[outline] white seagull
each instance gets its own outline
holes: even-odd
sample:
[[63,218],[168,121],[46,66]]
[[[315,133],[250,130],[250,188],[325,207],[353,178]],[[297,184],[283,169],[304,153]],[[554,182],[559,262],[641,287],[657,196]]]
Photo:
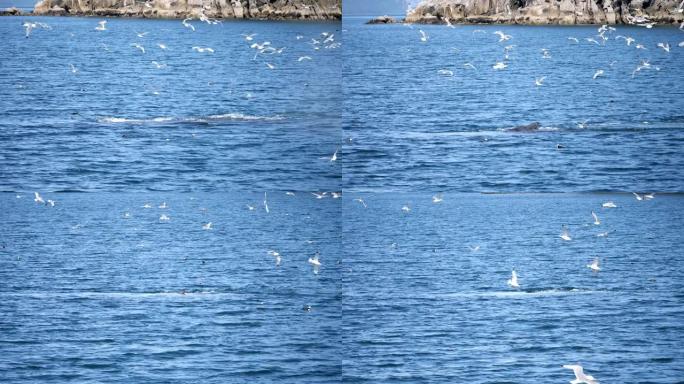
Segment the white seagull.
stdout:
[[502,70],[506,68],[507,66],[507,64],[503,62],[497,62],[492,68],[496,70]]
[[314,274],[318,274],[319,272],[320,266],[322,265],[319,259],[320,253],[316,251],[316,254],[308,259],[308,263],[312,265]]
[[535,80],[535,85],[538,86],[542,86],[543,84],[544,79],[545,81],[545,76],[541,76],[543,77],[537,78]]
[[241,34],[245,39],[247,41],[252,41],[254,37],[254,36],[258,35],[255,33],[251,33],[253,34]]
[[212,222],[208,222],[208,223],[203,225],[202,228],[204,230],[210,230],[214,229],[212,227]]
[[511,35],[507,35],[501,31],[496,31],[493,33],[497,35],[500,37],[499,42],[507,41],[508,40],[512,38],[512,36]]
[[598,217],[594,211],[591,212],[591,213],[593,217],[594,221],[595,226],[596,225],[600,225],[601,223]]
[[597,70],[593,76],[593,79],[597,79],[595,78],[602,76],[604,74],[604,70],[600,69],[598,70]]
[[632,192],[634,193],[633,194],[635,197],[637,201],[642,201],[643,199],[643,197],[637,193]]
[[268,253],[270,255],[274,257],[275,258],[276,266],[279,266],[281,262],[281,256],[279,252],[273,250],[269,250]]
[[602,204],[603,209],[604,208],[616,208],[617,206],[613,201],[609,201]]
[[420,40],[423,42],[427,42],[429,38],[429,37],[423,30],[419,30],[421,36]]
[[192,31],[195,31],[195,27],[191,24],[187,22],[193,19],[191,18],[187,18],[182,21],[183,26],[187,28],[192,29]]
[[511,277],[507,282],[508,285],[513,288],[519,288],[519,286],[517,274],[515,270],[512,270],[511,275]]
[[197,52],[203,53],[206,52],[210,53],[214,53],[214,50],[211,48],[207,47],[203,48],[198,46],[193,46],[192,49],[193,50]]
[[590,375],[586,375],[583,371],[583,367],[580,365],[564,365],[561,367],[573,370],[575,375],[575,379],[569,382],[572,384],[583,384],[581,383],[590,384],[600,384],[594,377]]
[[313,59],[309,56],[302,56],[298,58],[298,62],[301,62],[307,60],[311,60]]
[[145,51],[144,47],[139,44],[135,43],[136,44],[132,44],[132,46],[138,49],[139,49],[144,55]]
[[367,206],[365,202],[362,198],[357,198],[353,200],[356,201],[357,201],[362,204],[364,208],[367,208]]
[[597,256],[591,263],[587,265],[588,268],[595,272],[596,272],[600,271],[599,260],[599,259]]
[[170,217],[164,214],[162,214],[159,219],[161,221],[169,221],[170,219]]
[[98,22],[98,26],[94,28],[96,29],[94,30],[103,31],[108,30],[106,29],[106,25],[107,21],[105,20],[102,21]]
[[441,203],[443,200],[443,198],[441,194],[437,194],[432,197],[432,202],[435,203]]
[[329,161],[332,162],[336,161],[337,160],[337,156],[339,148],[337,148],[331,157]]
[[38,203],[45,204],[45,202],[43,198],[42,198],[38,192],[34,192],[34,197],[35,195],[34,201]]
[[270,213],[270,212],[267,201],[267,194],[268,193],[264,192],[264,199],[263,203],[266,213]]
[[659,43],[658,42],[657,47],[661,48],[665,51],[669,53],[670,51],[670,47],[669,43]]
[[567,228],[568,227],[563,226],[562,231],[562,232],[559,236],[562,240],[567,241],[573,240],[572,239]]

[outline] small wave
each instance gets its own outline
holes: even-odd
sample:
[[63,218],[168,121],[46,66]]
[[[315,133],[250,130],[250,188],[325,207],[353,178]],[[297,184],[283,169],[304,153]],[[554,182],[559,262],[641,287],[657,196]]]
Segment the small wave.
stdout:
[[535,289],[511,291],[474,292],[454,293],[444,295],[443,297],[452,298],[465,298],[482,297],[505,298],[517,298],[534,297],[557,296],[580,294],[589,294],[598,293],[599,291],[579,289],[575,288],[561,289],[563,288],[553,288],[549,289]]
[[284,120],[285,118],[279,115],[271,116],[267,116],[249,115],[241,113],[229,113],[225,114],[217,114],[204,117],[171,117],[167,116],[141,119],[118,117],[104,117],[97,120],[99,123],[118,124],[116,123],[138,124],[161,123],[203,123],[225,121],[273,121]]

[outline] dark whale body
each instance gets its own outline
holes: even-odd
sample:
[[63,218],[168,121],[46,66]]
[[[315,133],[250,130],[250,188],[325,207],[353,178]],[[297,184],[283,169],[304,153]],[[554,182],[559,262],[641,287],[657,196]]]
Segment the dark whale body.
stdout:
[[510,128],[505,131],[512,132],[520,132],[522,133],[537,132],[541,126],[539,122],[533,122],[533,123],[526,125],[518,126],[511,128]]

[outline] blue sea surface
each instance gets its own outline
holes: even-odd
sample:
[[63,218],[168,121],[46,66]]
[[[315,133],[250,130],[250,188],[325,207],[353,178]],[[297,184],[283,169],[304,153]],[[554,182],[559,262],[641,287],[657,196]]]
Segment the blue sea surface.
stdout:
[[[343,383],[567,383],[575,377],[560,365],[579,363],[602,383],[680,383],[684,377],[684,264],[680,250],[683,246],[681,224],[684,219],[684,199],[682,195],[658,195],[651,201],[638,201],[630,194],[444,194],[442,203],[433,203],[429,193],[349,193],[344,201],[342,286],[343,292]],[[514,269],[518,274],[520,289],[513,289],[506,284]],[[601,270],[596,273],[586,267],[598,256]],[[559,237],[565,224],[573,240],[565,241]],[[601,208],[606,201],[613,201],[618,208]],[[594,225],[592,210],[598,215],[601,225]]]
[[[632,26],[616,26],[617,31],[607,31],[605,43],[597,36],[599,26],[533,26],[477,25],[449,27],[441,25],[365,25],[366,18],[346,17],[344,21],[343,115],[345,140],[343,181],[345,190],[364,191],[413,191],[506,192],[651,191],[684,192],[684,87],[684,48],[676,46],[684,39],[684,33],[673,26],[656,26],[651,29]],[[537,134],[512,134],[504,129],[539,121],[542,128]],[[632,74],[644,59],[652,66]],[[500,43],[496,30],[512,36]],[[507,62],[505,70],[493,70],[495,63]],[[670,53],[656,46],[660,43],[669,43]],[[630,46],[620,36],[636,39]],[[597,70],[604,70],[603,76],[592,79]],[[422,43],[420,29],[430,37]],[[535,86],[535,79],[545,77],[541,86]],[[551,58],[544,59],[542,49],[547,49]],[[453,76],[439,74],[440,70],[452,71]],[[597,39],[601,44],[589,43],[585,38]],[[512,46],[505,61],[505,47]],[[578,44],[567,37],[578,38]]]
[[[362,18],[345,18],[345,22],[226,21],[215,26],[193,20],[194,32],[176,20],[108,19],[106,32],[94,30],[101,18],[2,17],[0,28],[4,40],[0,65],[0,383],[562,383],[574,377],[560,365],[579,363],[602,383],[681,383],[684,378],[684,278],[682,224],[684,217],[684,49],[677,46],[684,34],[673,27],[642,28],[618,26],[603,45],[584,40],[597,35],[597,26],[366,26]],[[517,134],[506,129],[539,121],[539,132]],[[267,43],[283,52],[257,55],[250,45]],[[21,24],[27,20],[48,23],[26,37]],[[506,285],[513,269],[518,273],[520,289]],[[632,192],[656,192],[654,199],[636,200]],[[308,261],[319,251],[321,266],[317,269]],[[494,32],[501,30],[513,37],[502,43]],[[34,202],[34,191],[55,205]],[[509,65],[502,71],[491,68],[499,60]],[[586,267],[598,257],[599,273]],[[631,75],[643,59],[651,65]],[[629,47],[618,35],[636,38]],[[669,41],[669,54],[655,45]],[[565,226],[573,240],[559,238]],[[618,208],[601,207],[612,200]],[[423,43],[419,29],[430,37]]]
[[[191,20],[194,32],[177,20],[107,19],[106,31],[95,30],[101,18],[27,17],[0,17],[0,33],[4,40],[0,63],[0,144],[0,191],[19,191],[38,188],[54,191],[192,191],[280,189],[289,190],[341,189],[341,166],[327,161],[341,144],[341,61],[338,40],[323,45],[324,33],[340,36],[340,22],[296,22],[226,21],[215,26]],[[266,42],[283,52],[256,55],[250,44]],[[35,28],[27,39],[22,24],[26,20],[46,23],[51,29]],[[212,48],[214,52],[196,52],[193,47]],[[256,34],[250,42],[241,35]],[[309,56],[311,60],[298,61],[301,56]],[[145,53],[133,45],[140,44]]]
[[[268,213],[264,210],[262,193],[49,193],[42,197],[57,201],[53,207],[35,203],[32,195],[4,193],[0,195],[0,302],[0,376],[2,383],[64,383],[68,382],[137,383],[198,382],[207,383],[228,383],[339,382],[341,371],[339,356],[341,338],[340,243],[341,225],[340,200],[316,199],[308,193],[289,196],[282,193],[267,193]],[[322,265],[316,275],[307,260],[319,251]],[[283,259],[278,267],[268,250],[278,251]],[[212,230],[201,228],[211,221]],[[161,222],[161,214],[170,218]]]

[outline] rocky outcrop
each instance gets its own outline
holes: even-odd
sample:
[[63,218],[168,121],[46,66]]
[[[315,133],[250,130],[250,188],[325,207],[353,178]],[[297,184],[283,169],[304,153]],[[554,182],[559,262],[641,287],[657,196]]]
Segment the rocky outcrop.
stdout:
[[684,21],[684,14],[677,8],[682,0],[424,0],[408,13],[405,21],[411,23],[422,23],[439,24],[446,23],[447,19],[452,23],[498,23],[521,24],[643,24],[651,22],[660,23],[679,23]]
[[139,0],[42,0],[34,7],[34,15],[74,15],[135,17],[152,18],[184,18],[191,17],[198,18],[203,15],[209,18],[244,19],[277,19],[318,20],[341,19],[341,0],[149,0],[145,1]]
[[0,16],[20,16],[24,13],[21,10],[15,7],[11,7],[4,10],[0,10]]
[[390,24],[397,23],[397,20],[394,18],[386,15],[384,16],[380,16],[370,20],[365,24]]

